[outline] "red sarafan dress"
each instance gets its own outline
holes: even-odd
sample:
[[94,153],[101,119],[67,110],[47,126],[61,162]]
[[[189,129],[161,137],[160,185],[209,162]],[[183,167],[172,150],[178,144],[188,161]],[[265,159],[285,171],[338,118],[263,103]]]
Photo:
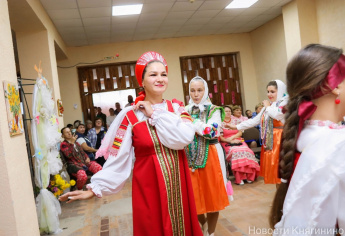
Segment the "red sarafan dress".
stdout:
[[[136,113],[131,109],[125,109],[126,113],[120,127],[131,127],[132,138],[131,138],[134,151],[135,160],[133,172],[132,187],[133,225],[133,235],[138,236],[158,235],[173,236],[201,236],[202,234],[197,218],[194,196],[186,156],[184,150],[174,150],[163,145],[156,128],[148,119],[139,119]],[[169,112],[174,112],[174,109],[170,101],[166,101],[166,107]],[[122,140],[115,136],[114,145],[118,145]],[[181,117],[188,118],[188,113],[181,114]],[[105,171],[108,165],[105,165]]]

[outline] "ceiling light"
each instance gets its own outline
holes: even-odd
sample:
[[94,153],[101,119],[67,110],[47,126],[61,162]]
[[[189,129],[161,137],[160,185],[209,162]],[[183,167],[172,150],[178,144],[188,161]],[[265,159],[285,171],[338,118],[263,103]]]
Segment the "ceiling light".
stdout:
[[137,5],[132,5],[114,6],[112,8],[112,16],[116,16],[131,15],[140,14],[142,9],[143,4],[135,4]]
[[226,8],[226,9],[239,8],[247,8],[251,6],[259,0],[233,0]]

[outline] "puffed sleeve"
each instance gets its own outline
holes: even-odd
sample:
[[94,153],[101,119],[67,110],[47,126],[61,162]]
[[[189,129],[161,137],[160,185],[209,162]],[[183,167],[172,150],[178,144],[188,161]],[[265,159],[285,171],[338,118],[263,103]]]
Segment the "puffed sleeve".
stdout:
[[283,100],[278,106],[274,105],[275,106],[271,105],[271,106],[266,108],[267,114],[272,118],[283,122],[284,124],[284,115],[282,111],[284,106],[287,104],[288,99],[283,99]]
[[253,119],[249,119],[240,123],[241,124],[236,125],[237,129],[240,130],[245,130],[256,126],[260,124],[261,118],[266,109],[267,108],[262,108],[261,112],[254,117]]
[[[218,108],[212,115],[207,122],[208,123],[203,122],[200,120],[196,120],[194,123],[195,128],[198,135],[203,136],[203,132],[207,126],[211,128],[213,123],[216,123],[218,126],[217,131],[218,131],[215,137],[217,137],[219,136],[221,127],[220,127],[222,123],[220,110]],[[208,138],[206,137],[205,137],[206,139]]]
[[191,121],[190,117],[183,107],[175,103],[173,103],[175,113],[160,109],[154,110],[153,114],[149,120],[150,124],[155,126],[159,138],[162,144],[167,147],[174,150],[180,150],[190,143],[191,143],[194,137],[195,131],[194,127]]
[[[108,195],[116,193],[120,191],[129,177],[131,172],[134,158],[134,149],[132,146],[132,128],[129,124],[125,133],[121,133],[122,140],[121,144],[119,148],[116,152],[108,153],[108,158],[104,165],[102,170],[93,175],[91,179],[91,183],[87,187],[93,191],[98,197],[102,197],[104,195]],[[107,148],[111,141],[114,140],[115,135],[111,133],[116,133],[116,138],[118,135],[118,130],[121,122],[125,116],[126,112],[121,112],[118,116],[114,121],[109,129],[109,131],[103,141],[101,148],[104,144],[104,149]],[[97,157],[99,154],[97,151]]]
[[91,179],[91,183],[87,186],[99,197],[102,197],[102,195],[108,195],[116,193],[120,191],[129,177],[131,172],[134,155],[134,150],[132,146],[131,128],[129,127],[127,128],[125,137],[118,152],[116,156],[110,154],[107,160],[104,165],[102,170],[93,175]]

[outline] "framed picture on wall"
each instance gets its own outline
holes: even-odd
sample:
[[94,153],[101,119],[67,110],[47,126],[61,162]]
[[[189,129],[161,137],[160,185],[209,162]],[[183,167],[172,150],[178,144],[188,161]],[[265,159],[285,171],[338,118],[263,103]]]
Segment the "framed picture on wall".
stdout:
[[12,136],[20,134],[24,132],[21,107],[19,92],[16,84],[10,82],[4,81],[3,82],[4,91],[6,107],[8,122],[8,124],[10,136]]

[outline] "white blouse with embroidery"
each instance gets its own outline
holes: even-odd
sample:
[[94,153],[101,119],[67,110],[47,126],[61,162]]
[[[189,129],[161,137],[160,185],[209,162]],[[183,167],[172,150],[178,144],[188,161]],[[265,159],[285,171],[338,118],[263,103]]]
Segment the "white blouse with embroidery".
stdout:
[[270,106],[266,108],[262,108],[261,112],[252,119],[247,119],[249,120],[244,121],[237,125],[236,126],[238,130],[245,130],[256,126],[260,124],[262,116],[264,115],[266,120],[267,119],[270,117],[276,120],[280,121],[284,124],[285,122],[284,115],[281,108],[287,104],[287,99],[282,101],[279,107],[277,107],[275,102]]
[[344,126],[338,125],[329,121],[317,121],[314,120],[306,122],[297,142],[297,147],[298,151],[302,152],[292,177],[284,203],[282,220],[275,225],[274,235],[334,235],[334,230],[337,223],[340,229],[345,229],[345,131]]
[[[109,154],[108,158],[102,169],[91,178],[91,182],[87,187],[93,191],[98,197],[102,197],[102,195],[107,195],[116,193],[120,191],[124,185],[126,180],[129,178],[135,158],[134,151],[132,144],[132,126],[129,124],[124,136],[119,150],[116,156]],[[155,126],[157,133],[162,144],[170,149],[181,150],[193,140],[195,133],[195,129],[192,123],[181,119],[180,114],[185,111],[184,108],[173,102],[174,113],[168,111],[166,102],[164,102],[157,104],[151,106],[154,110],[152,117],[149,121],[151,125]],[[126,114],[133,107],[126,107],[119,113],[109,129],[103,141],[101,142],[112,143],[115,137],[115,134]],[[137,111],[136,114],[139,121],[149,119],[141,111]],[[108,146],[102,145],[100,149],[97,153],[102,156],[107,152]]]

